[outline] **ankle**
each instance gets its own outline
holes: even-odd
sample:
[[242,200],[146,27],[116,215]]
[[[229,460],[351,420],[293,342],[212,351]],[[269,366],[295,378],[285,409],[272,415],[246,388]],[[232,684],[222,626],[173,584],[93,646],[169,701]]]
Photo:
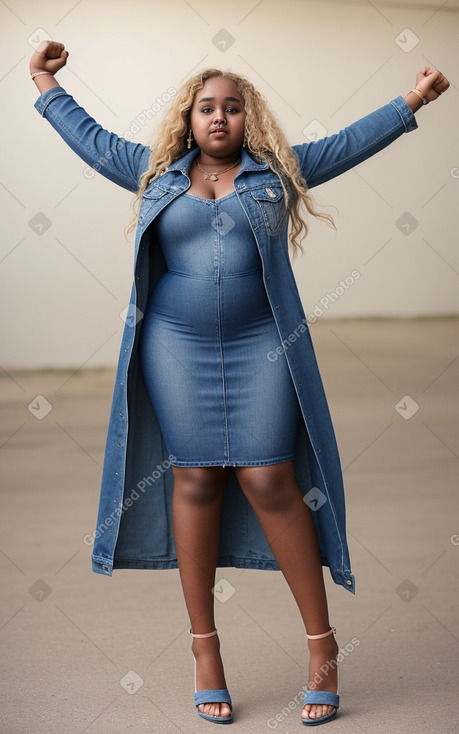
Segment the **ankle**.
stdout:
[[215,655],[220,653],[220,641],[218,635],[213,635],[213,636],[202,638],[193,637],[191,646],[193,654],[195,658],[204,657],[211,655]]
[[315,640],[308,640],[308,648],[311,655],[319,654],[321,655],[325,654],[335,656],[337,655],[339,648],[334,636],[335,635]]
[[313,691],[321,689],[335,691],[337,684],[337,672],[338,668],[337,657],[339,648],[334,637],[330,637],[319,640],[313,640],[309,641],[309,650],[310,654],[309,661],[309,672],[308,689]]

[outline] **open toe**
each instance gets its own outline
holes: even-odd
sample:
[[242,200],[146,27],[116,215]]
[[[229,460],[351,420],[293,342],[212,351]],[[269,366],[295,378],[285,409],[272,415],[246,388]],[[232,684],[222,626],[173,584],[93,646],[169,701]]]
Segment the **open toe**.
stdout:
[[[313,726],[328,722],[336,716],[339,706],[339,696],[337,693],[324,690],[312,690],[308,689],[305,693],[303,704],[308,715],[301,717],[302,723],[306,726]],[[331,636],[337,632],[334,627],[327,632],[320,635],[307,635],[308,639],[316,640]]]

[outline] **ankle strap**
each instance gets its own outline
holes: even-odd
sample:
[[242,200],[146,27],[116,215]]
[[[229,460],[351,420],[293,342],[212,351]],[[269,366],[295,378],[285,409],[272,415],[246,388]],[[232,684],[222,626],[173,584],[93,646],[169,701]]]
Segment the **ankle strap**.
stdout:
[[317,635],[307,635],[308,640],[309,639],[321,639],[336,633],[336,629],[337,628],[334,627],[330,628],[330,630],[325,633]]
[[212,632],[203,634],[193,633],[191,629],[190,628],[189,633],[193,638],[208,638],[216,635],[217,633],[217,629],[213,630]]

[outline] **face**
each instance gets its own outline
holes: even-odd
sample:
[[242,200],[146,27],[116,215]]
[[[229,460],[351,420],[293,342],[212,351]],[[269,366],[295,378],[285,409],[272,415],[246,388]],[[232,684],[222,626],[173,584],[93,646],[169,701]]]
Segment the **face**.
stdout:
[[224,158],[234,153],[242,147],[244,135],[245,112],[242,97],[235,82],[225,77],[214,77],[205,81],[203,88],[196,92],[191,111],[191,127],[194,139],[203,152],[210,156],[217,158]]

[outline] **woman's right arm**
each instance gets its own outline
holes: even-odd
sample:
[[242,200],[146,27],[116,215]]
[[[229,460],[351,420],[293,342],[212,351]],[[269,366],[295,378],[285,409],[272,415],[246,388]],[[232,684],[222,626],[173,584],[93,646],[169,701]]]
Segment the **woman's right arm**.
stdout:
[[59,84],[53,75],[66,64],[68,54],[63,44],[44,40],[37,48],[30,61],[30,71],[34,76],[33,80],[41,94],[34,106],[41,115],[45,117],[68,145],[95,171],[99,172],[113,182],[131,191],[138,191],[141,174],[147,169],[151,149],[139,143],[133,143],[105,129],[92,118]]

